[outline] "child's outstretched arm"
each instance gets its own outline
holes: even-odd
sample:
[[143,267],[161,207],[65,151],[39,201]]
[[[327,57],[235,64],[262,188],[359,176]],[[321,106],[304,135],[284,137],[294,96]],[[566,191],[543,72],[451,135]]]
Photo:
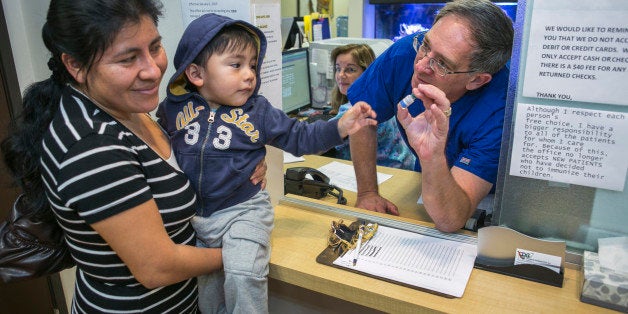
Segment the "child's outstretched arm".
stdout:
[[338,124],[338,130],[341,138],[345,138],[347,136],[355,133],[365,126],[373,126],[377,125],[376,114],[367,103],[363,102],[359,102],[354,105],[339,119]]

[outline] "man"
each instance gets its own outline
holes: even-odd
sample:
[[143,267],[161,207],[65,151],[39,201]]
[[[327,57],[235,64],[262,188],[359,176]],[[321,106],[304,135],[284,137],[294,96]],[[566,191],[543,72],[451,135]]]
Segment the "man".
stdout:
[[[419,158],[415,170],[422,172],[422,196],[425,208],[439,230],[447,232],[459,230],[474,212],[479,202],[493,190],[496,181],[509,72],[506,64],[510,58],[514,33],[511,19],[498,7],[487,0],[460,0],[449,3],[440,10],[431,29],[425,33],[409,36],[398,41],[376,60],[348,91],[348,98],[353,105],[363,101],[370,104],[377,113],[378,122],[384,121],[396,114],[404,137]],[[358,183],[358,195],[356,207],[398,215],[397,207],[378,193],[375,165],[375,127],[368,127],[351,136],[351,153]],[[419,98],[406,110],[396,105],[409,93]]]

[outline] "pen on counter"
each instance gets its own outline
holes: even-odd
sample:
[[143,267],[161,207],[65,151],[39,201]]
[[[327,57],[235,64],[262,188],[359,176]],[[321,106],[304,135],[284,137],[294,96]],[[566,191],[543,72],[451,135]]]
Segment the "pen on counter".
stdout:
[[356,248],[354,252],[353,266],[355,266],[357,263],[358,258],[364,232],[364,226],[362,223],[359,227],[358,234],[358,238]]

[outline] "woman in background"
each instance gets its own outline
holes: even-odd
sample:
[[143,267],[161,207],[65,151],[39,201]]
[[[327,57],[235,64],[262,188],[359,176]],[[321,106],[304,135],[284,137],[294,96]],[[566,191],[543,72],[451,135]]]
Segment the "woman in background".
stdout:
[[[351,106],[346,95],[348,90],[351,85],[375,59],[375,54],[368,44],[349,44],[337,47],[331,52],[331,59],[335,65],[334,69],[336,85],[332,91],[331,102],[332,108],[330,112],[338,114],[333,119],[339,119]],[[399,131],[396,119],[394,117],[387,121],[382,123],[377,126],[377,165],[412,170],[414,170],[415,158],[403,140]],[[334,157],[347,160],[351,160],[349,143],[349,139],[346,139],[344,144],[336,146]]]

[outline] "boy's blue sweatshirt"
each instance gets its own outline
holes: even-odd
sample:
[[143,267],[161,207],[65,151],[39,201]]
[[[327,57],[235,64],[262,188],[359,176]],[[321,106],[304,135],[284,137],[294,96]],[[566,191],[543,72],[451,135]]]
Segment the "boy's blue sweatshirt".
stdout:
[[261,69],[267,43],[264,35],[260,30],[249,23],[214,14],[206,14],[193,21],[186,29],[179,43],[174,59],[175,72],[168,84],[167,97],[159,106],[157,114],[160,125],[168,132],[176,158],[181,168],[188,176],[200,199],[197,215],[206,217],[219,210],[243,202],[259,192],[260,186],[251,184],[250,178],[257,164],[266,155],[265,144],[275,146],[298,156],[323,152],[342,143],[337,127],[337,120],[328,122],[319,121],[310,124],[290,118],[280,110],[272,106],[265,97],[258,94],[260,78],[259,70],[257,74],[257,85],[254,93],[242,107],[232,107],[227,104],[222,105],[213,113],[206,101],[199,93],[186,89],[185,70],[202,50],[223,27],[233,24],[240,24],[255,34],[260,40],[257,69]]

